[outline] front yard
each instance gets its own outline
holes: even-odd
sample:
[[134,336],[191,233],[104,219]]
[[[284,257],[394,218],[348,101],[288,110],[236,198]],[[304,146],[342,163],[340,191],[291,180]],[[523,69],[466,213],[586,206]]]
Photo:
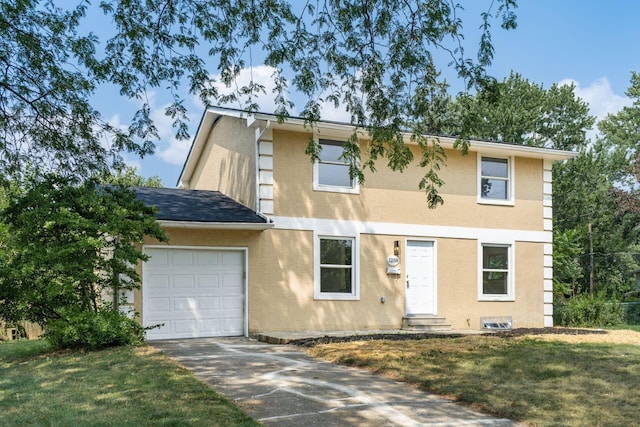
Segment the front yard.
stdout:
[[312,355],[330,361],[365,368],[413,384],[425,390],[450,397],[483,411],[537,426],[640,426],[640,333],[628,331],[612,331],[605,335],[568,336],[548,335],[507,338],[480,336],[403,341],[365,341],[317,345],[307,351]]
[[[578,336],[540,335],[508,338],[480,336],[399,341],[359,341],[318,345],[307,350],[310,354],[334,362],[365,368],[415,385],[425,390],[450,397],[483,411],[537,426],[640,426],[640,331],[611,331],[607,334]],[[209,387],[195,379],[188,371],[149,346],[115,348],[94,352],[49,352],[41,340],[0,343],[0,425],[167,425],[252,426],[258,424]]]
[[18,341],[8,343],[0,342],[0,425],[38,425],[55,426],[88,425],[139,426],[149,425],[254,426],[258,424],[208,386],[195,379],[189,372],[149,346],[115,348],[93,352],[48,352],[46,343],[42,341]]

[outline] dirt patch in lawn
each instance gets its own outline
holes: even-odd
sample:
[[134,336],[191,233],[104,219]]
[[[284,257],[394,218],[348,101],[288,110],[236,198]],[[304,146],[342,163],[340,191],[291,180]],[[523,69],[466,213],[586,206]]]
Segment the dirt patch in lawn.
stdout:
[[[548,341],[559,341],[571,343],[596,343],[619,344],[631,344],[640,345],[640,332],[625,330],[613,330],[566,328],[519,328],[514,330],[487,333],[487,335],[508,339],[516,339],[533,338]],[[452,338],[461,338],[464,334],[427,333],[378,334],[347,336],[329,336],[291,340],[289,344],[307,347],[311,347],[321,344],[338,343],[358,341],[387,340],[395,341]]]

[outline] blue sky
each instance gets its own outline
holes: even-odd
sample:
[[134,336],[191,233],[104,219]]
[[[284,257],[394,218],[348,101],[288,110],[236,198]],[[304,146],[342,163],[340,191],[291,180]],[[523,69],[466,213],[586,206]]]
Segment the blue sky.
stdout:
[[[640,2],[617,0],[606,2],[599,0],[520,0],[516,11],[518,18],[518,29],[506,32],[494,24],[493,33],[495,56],[490,72],[501,81],[512,70],[547,88],[553,83],[574,82],[577,94],[590,104],[592,114],[602,118],[608,113],[614,113],[629,102],[624,93],[629,83],[631,71],[640,71]],[[162,91],[154,91],[150,99],[161,135],[155,154],[144,159],[128,157],[127,162],[137,167],[142,176],[159,176],[167,187],[175,186],[191,141],[176,141],[169,122],[163,115],[164,97]],[[115,98],[109,88],[99,92],[99,108],[111,123],[125,126],[135,106],[134,102]],[[467,9],[463,19],[466,33],[472,33],[479,22],[477,18],[480,9],[487,6],[488,1],[460,0]],[[190,109],[192,134],[204,110],[196,101],[189,98],[187,105]],[[253,69],[253,78],[268,81],[270,72],[262,66]],[[340,111],[327,111],[327,118],[340,119]],[[272,104],[266,98],[260,108],[268,113]],[[455,77],[447,78],[455,88]],[[466,39],[472,44],[474,37],[470,35]],[[473,20],[465,20],[467,13]]]

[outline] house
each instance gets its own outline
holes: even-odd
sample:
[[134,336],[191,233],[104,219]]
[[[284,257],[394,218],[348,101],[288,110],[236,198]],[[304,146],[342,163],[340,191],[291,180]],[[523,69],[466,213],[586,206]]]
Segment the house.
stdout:
[[[441,190],[445,204],[428,210],[425,194],[416,187],[425,171],[414,164],[402,173],[392,172],[382,162],[362,185],[349,177],[348,166],[340,159],[342,142],[354,131],[350,124],[319,122],[312,136],[302,119],[291,118],[282,124],[271,114],[253,114],[222,108],[209,108],[204,114],[180,177],[179,189],[149,189],[139,197],[160,209],[159,221],[170,237],[169,244],[147,241],[142,250],[152,258],[141,266],[142,287],[132,297],[145,325],[163,324],[147,333],[149,339],[209,336],[255,335],[263,332],[397,329],[414,325],[460,329],[552,326],[552,163],[574,157],[573,152],[473,140],[467,156],[453,149],[454,138],[439,138],[447,153],[447,165],[439,172],[445,183]],[[323,149],[318,163],[312,163],[304,151],[310,137],[317,138]],[[418,146],[412,148],[418,159]]]

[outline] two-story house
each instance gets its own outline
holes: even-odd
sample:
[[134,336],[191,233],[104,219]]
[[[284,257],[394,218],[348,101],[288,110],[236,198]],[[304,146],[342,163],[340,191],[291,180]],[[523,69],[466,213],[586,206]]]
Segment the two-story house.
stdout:
[[[139,189],[141,199],[160,208],[159,220],[171,239],[167,245],[148,241],[143,250],[152,258],[141,266],[142,286],[134,295],[134,304],[145,325],[164,324],[148,333],[150,339],[205,336],[252,335],[267,331],[320,331],[396,329],[416,324],[450,325],[454,329],[479,329],[500,324],[516,327],[552,326],[552,162],[572,158],[572,152],[472,140],[467,156],[452,148],[455,139],[439,137],[447,155],[447,164],[440,172],[444,205],[429,210],[425,195],[417,186],[424,172],[416,163],[402,173],[390,171],[382,161],[362,185],[349,177],[348,167],[341,158],[343,141],[354,131],[350,124],[318,122],[313,136],[323,146],[319,161],[314,164],[304,152],[311,134],[301,119],[291,118],[282,124],[271,114],[252,114],[221,108],[210,108],[205,112],[180,177],[180,189]],[[361,135],[364,153],[367,135]],[[415,159],[420,159],[418,147],[414,148]]]

